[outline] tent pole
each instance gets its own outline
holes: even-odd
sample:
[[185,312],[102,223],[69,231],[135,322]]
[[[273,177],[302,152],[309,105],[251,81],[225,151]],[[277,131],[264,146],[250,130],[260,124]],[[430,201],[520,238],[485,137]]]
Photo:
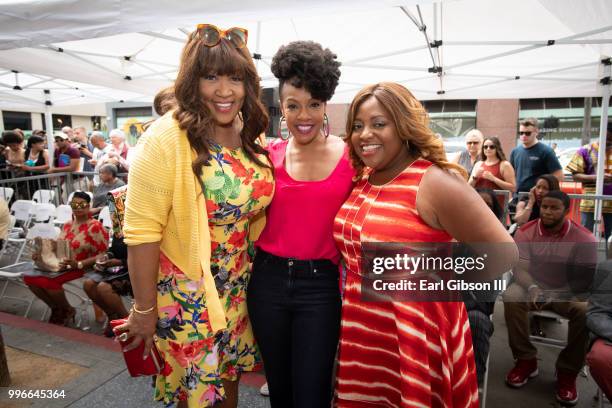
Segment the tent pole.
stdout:
[[44,90],[45,100],[45,125],[46,129],[47,145],[49,156],[50,166],[53,167],[54,151],[54,142],[52,114],[50,110],[52,103],[50,99],[50,90]]
[[[596,195],[602,195],[603,191],[603,186],[604,168],[607,160],[606,149],[608,114],[610,94],[610,90],[611,62],[610,58],[602,58],[601,63],[603,64],[602,95],[602,101],[600,121],[600,126],[599,145],[597,171],[596,188]],[[596,200],[594,211],[594,235],[598,241],[600,237],[600,231],[601,217],[603,204],[603,200]],[[604,81],[606,77],[608,82]]]
[[[257,21],[257,29],[255,53],[259,55],[260,49],[261,29],[261,21]],[[259,60],[255,60],[256,68],[258,71],[259,69]]]

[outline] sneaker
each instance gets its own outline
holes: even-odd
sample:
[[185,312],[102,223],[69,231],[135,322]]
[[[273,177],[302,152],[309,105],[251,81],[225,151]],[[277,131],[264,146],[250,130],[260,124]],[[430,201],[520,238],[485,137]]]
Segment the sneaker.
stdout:
[[576,379],[577,375],[573,373],[565,371],[559,370],[557,373],[556,396],[557,401],[564,405],[572,406],[576,404],[578,400],[578,394],[576,386]]
[[518,359],[514,367],[508,374],[506,377],[506,383],[510,386],[515,388],[519,388],[526,384],[529,379],[538,376],[537,358],[526,360]]
[[260,394],[264,396],[269,396],[269,390],[267,382],[263,384],[260,389]]

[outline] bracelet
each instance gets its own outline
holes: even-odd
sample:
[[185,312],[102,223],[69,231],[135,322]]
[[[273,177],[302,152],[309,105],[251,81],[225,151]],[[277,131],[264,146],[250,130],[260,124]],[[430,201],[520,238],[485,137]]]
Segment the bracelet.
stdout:
[[138,310],[135,304],[133,304],[131,310],[136,313],[144,315],[152,313],[155,309],[156,309],[157,305],[154,305],[148,309],[144,310]]
[[528,294],[531,290],[531,289],[535,288],[539,288],[540,287],[536,284],[531,284],[527,289]]

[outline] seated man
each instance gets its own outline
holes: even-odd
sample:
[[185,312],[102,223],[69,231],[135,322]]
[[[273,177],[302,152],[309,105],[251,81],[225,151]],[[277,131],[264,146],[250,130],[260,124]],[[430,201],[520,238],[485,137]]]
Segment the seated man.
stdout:
[[556,364],[557,378],[556,397],[559,402],[571,405],[577,403],[576,377],[584,365],[588,336],[585,320],[587,304],[583,301],[577,301],[575,294],[583,294],[590,289],[597,258],[596,240],[590,231],[566,217],[569,211],[570,200],[566,193],[558,191],[551,191],[541,200],[540,217],[525,224],[517,233],[515,238],[520,254],[519,262],[514,270],[514,281],[504,293],[504,307],[510,347],[516,362],[515,367],[507,374],[506,382],[510,387],[520,388],[530,379],[538,375],[537,358],[537,350],[531,342],[529,336],[529,311],[540,310],[550,310],[569,319],[569,330],[566,347],[561,351]]
[[593,343],[590,351],[587,356],[587,362],[590,368],[590,372],[592,376],[609,400],[612,401],[612,361],[612,259],[599,264],[596,277],[594,281],[593,292],[589,301],[589,307],[587,313],[586,324],[592,335],[592,339]]

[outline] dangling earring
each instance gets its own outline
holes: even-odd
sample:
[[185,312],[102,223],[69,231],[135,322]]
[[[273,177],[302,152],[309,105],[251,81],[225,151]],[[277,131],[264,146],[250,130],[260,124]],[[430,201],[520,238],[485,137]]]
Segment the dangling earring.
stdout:
[[283,140],[288,140],[288,139],[290,135],[288,130],[287,129],[287,134],[286,138],[283,134],[282,129],[282,123],[286,120],[284,116],[285,115],[282,115],[279,120],[278,127],[277,136]]
[[326,138],[329,136],[330,132],[329,119],[326,113],[324,113],[323,126],[323,133]]

